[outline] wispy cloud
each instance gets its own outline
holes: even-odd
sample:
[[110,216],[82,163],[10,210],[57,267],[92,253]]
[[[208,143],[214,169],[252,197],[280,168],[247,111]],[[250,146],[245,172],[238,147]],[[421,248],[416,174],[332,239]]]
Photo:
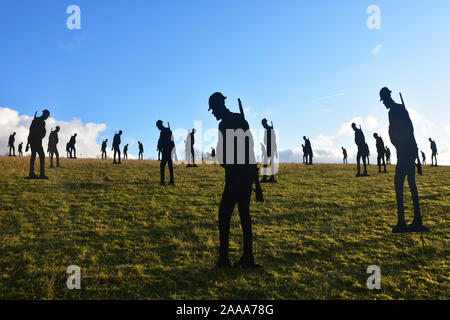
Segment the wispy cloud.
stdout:
[[371,50],[371,54],[374,55],[378,55],[383,46],[382,44],[378,44],[376,47]]
[[331,99],[337,97],[344,96],[344,93],[338,93],[336,94],[325,96],[308,101],[308,103],[312,103],[326,100]]

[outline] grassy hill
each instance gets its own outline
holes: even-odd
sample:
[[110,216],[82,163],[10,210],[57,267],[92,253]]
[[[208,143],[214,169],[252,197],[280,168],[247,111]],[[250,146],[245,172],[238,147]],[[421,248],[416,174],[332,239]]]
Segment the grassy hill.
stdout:
[[[121,166],[113,166],[110,160],[62,160],[62,169],[47,169],[48,181],[23,179],[27,174],[28,158],[16,159],[1,157],[0,165],[0,298],[55,299],[368,299],[448,299],[450,295],[450,167],[424,168],[424,175],[417,178],[424,222],[433,232],[424,235],[426,249],[422,252],[420,234],[405,234],[403,251],[400,236],[391,234],[391,227],[396,223],[395,196],[393,185],[394,167],[390,166],[388,174],[378,174],[375,166],[370,166],[368,178],[355,178],[355,165],[316,165],[307,167],[293,164],[282,164],[276,185],[263,184],[266,203],[256,203],[252,194],[251,211],[254,229],[254,248],[256,261],[266,267],[260,271],[211,271],[217,258],[218,244],[217,211],[224,183],[222,168],[216,165],[205,165],[195,168],[175,167],[176,187],[159,187],[159,163],[154,161],[127,161]],[[230,256],[232,261],[238,260],[241,253],[242,236],[237,211],[232,218]],[[81,290],[68,290],[66,269],[70,265],[80,266],[82,271]],[[367,267],[374,264],[381,268],[381,290],[370,290],[366,288]],[[406,216],[409,223],[413,216],[409,190],[405,189]]]

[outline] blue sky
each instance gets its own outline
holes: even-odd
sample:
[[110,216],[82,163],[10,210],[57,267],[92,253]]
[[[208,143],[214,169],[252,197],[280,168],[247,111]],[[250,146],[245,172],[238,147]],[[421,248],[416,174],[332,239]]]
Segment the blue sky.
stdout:
[[[0,2],[0,37],[1,49],[0,105],[30,116],[46,107],[58,121],[68,121],[77,118],[86,123],[106,124],[107,128],[97,136],[97,144],[104,137],[110,137],[119,129],[123,130],[125,139],[142,140],[146,149],[146,157],[154,157],[158,132],[155,127],[156,120],[170,121],[172,128],[192,128],[195,120],[203,120],[203,128],[217,128],[217,122],[208,111],[207,101],[210,94],[218,90],[228,96],[227,103],[231,110],[237,111],[237,97],[242,99],[251,128],[259,129],[262,117],[267,117],[280,130],[278,146],[283,149],[296,150],[303,135],[310,136],[319,148],[337,149],[344,143],[352,147],[352,138],[338,133],[342,125],[357,117],[378,119],[372,130],[386,130],[387,112],[378,97],[379,88],[386,86],[403,93],[408,108],[412,108],[417,115],[416,134],[420,147],[428,151],[427,135],[434,135],[445,154],[447,147],[450,155],[449,135],[450,9],[449,1],[267,1],[202,1],[99,0],[79,1],[47,0],[41,1],[5,0]],[[73,3],[81,7],[81,30],[67,30],[66,25],[66,8]],[[381,30],[371,30],[366,27],[367,7],[374,4],[381,8]],[[378,53],[371,52],[379,45]]]

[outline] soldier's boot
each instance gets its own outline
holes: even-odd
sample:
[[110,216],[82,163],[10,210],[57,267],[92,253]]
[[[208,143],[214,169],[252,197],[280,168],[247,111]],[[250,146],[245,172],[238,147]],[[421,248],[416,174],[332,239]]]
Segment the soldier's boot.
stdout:
[[268,181],[268,182],[273,183],[277,182],[275,178],[274,179],[274,175],[271,175],[271,176]]
[[267,182],[267,176],[265,175],[263,175],[263,177],[260,182],[263,183]]
[[175,185],[174,181],[175,180],[171,179],[168,184],[169,185]]

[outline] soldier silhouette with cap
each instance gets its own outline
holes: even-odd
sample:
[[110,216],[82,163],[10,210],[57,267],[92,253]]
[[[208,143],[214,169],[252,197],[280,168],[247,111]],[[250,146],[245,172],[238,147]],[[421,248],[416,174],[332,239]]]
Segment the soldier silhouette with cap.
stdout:
[[343,147],[341,147],[343,154],[343,164],[347,164],[348,163],[347,160],[348,159],[347,150]]
[[144,150],[142,142],[138,141],[139,150],[138,159],[143,160],[143,156]]
[[[396,226],[392,229],[392,233],[414,232],[425,232],[430,230],[423,225],[420,210],[419,197],[415,179],[415,161],[418,156],[418,150],[416,141],[414,135],[414,129],[409,114],[403,103],[398,105],[391,97],[391,91],[385,87],[380,90],[380,99],[388,110],[389,120],[389,135],[392,143],[395,147],[397,151],[397,161],[395,177],[395,185],[398,221]],[[411,194],[414,208],[414,220],[408,227],[405,223],[404,213],[403,192],[405,177],[407,178]]]
[[[429,138],[431,150],[432,150],[432,154],[431,159],[432,162],[431,166],[437,166],[437,156],[438,152],[437,149],[436,142],[430,138]],[[434,163],[433,161],[434,159]]]
[[[264,118],[262,121],[262,125],[264,129],[264,139],[266,155],[264,158],[265,160],[263,163],[263,177],[261,182],[268,182],[272,183],[276,182],[274,175],[275,166],[274,162],[274,158],[278,156],[276,137],[273,125],[271,126],[268,125],[267,119]],[[269,163],[270,163],[270,177],[267,181],[267,176],[266,174]]]
[[21,142],[18,147],[18,149],[19,157],[23,157],[23,142]]
[[59,161],[59,153],[57,147],[58,141],[59,143],[58,132],[60,131],[60,127],[56,126],[55,130],[50,132],[49,136],[48,145],[48,149],[50,160],[50,168],[53,168],[53,157],[56,156],[56,166],[60,168]]
[[[355,144],[356,144],[358,148],[357,157],[357,172],[356,177],[364,176],[368,176],[366,164],[366,156],[367,154],[365,138],[361,128],[357,128],[355,123],[352,123],[351,126],[355,133]],[[361,176],[360,169],[360,164],[362,158],[364,168],[364,172]]]
[[303,136],[303,140],[305,141],[306,160],[306,164],[308,165],[312,165],[313,163],[312,158],[313,160],[313,153],[311,144],[310,139]]
[[[119,132],[115,134],[113,140],[112,149],[110,150],[114,150],[113,163],[114,164],[121,164],[121,155],[120,146],[121,140],[122,130],[119,130]],[[116,162],[116,154],[118,157],[118,162]]]
[[[44,150],[42,145],[42,141],[46,134],[45,124],[45,120],[47,120],[51,113],[46,109],[44,109],[40,117],[35,116],[30,126],[29,134],[28,139],[26,150],[27,151],[29,147],[31,147],[30,166],[29,175],[26,179],[48,179],[45,175],[45,155]],[[40,165],[40,174],[38,178],[34,172],[34,167],[36,155],[37,154],[39,155]]]
[[[191,132],[189,132],[186,138],[186,148],[188,148],[184,151],[189,154],[189,160],[187,166],[188,167],[197,167],[197,165],[195,163],[195,155],[194,148],[195,138],[194,136],[196,132],[196,130],[194,127]],[[192,165],[190,164],[190,160],[192,160]]]
[[161,151],[162,158],[160,165],[160,185],[165,185],[165,167],[168,163],[170,178],[169,185],[174,185],[173,163],[172,160],[172,152],[175,145],[173,135],[171,129],[167,127],[164,127],[162,120],[158,120],[156,123],[157,128],[160,130],[160,136],[158,141],[158,145],[157,149]]
[[426,163],[426,156],[424,152],[422,151],[421,150],[422,160],[422,165],[424,165],[425,167]]
[[127,144],[124,146],[123,153],[123,159],[128,159],[128,155],[127,151],[128,153],[128,148],[129,144]]
[[9,156],[16,156],[15,153],[15,148],[14,144],[15,142],[15,138],[16,132],[13,132],[9,137],[8,143],[9,151]]
[[385,156],[385,147],[383,139],[376,133],[373,134],[373,135],[376,140],[377,156],[377,164],[379,169],[379,173],[381,173],[381,165],[385,166],[384,167],[384,173],[387,173],[386,167]]
[[225,105],[225,97],[219,91],[210,96],[209,101],[209,109],[217,120],[220,121],[219,126],[218,142],[216,150],[217,159],[221,166],[225,168],[225,187],[219,209],[219,236],[220,242],[219,257],[216,268],[232,267],[228,256],[230,223],[231,218],[235,205],[238,204],[238,209],[240,217],[243,234],[244,246],[243,254],[239,262],[235,263],[234,267],[239,268],[261,268],[255,262],[252,247],[252,226],[249,206],[252,192],[252,184],[256,184],[257,201],[263,201],[263,196],[259,183],[258,170],[254,153],[254,144],[248,123],[245,119],[242,106],[238,99],[241,113],[232,113]]
[[306,148],[304,144],[300,145],[302,146],[303,158],[303,162],[301,163],[305,164],[307,163],[306,161],[307,157],[307,153]]
[[391,153],[390,149],[386,146],[385,148],[386,162],[386,163],[390,165],[391,163]]
[[102,157],[102,159],[107,159],[107,151],[106,153],[108,139],[104,139],[106,140],[103,140],[101,147]]
[[77,134],[76,132],[73,136],[72,135],[68,144],[69,145],[70,157],[71,158],[77,159],[76,154],[76,149],[75,147]]

